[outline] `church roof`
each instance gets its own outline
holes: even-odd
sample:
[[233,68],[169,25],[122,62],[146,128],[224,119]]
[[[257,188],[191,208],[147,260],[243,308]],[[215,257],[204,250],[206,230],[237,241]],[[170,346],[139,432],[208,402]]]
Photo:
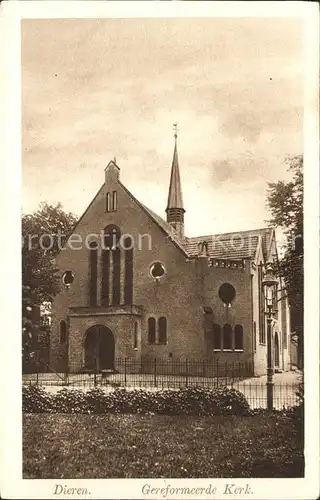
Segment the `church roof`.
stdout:
[[262,248],[265,259],[268,254],[272,236],[273,228],[262,228],[262,229],[243,231],[228,233],[187,238],[186,249],[190,257],[195,257],[198,255],[199,251],[198,247],[199,243],[208,242],[208,255],[212,258],[233,259],[254,258],[256,253],[260,238],[262,242]]
[[158,227],[164,231],[164,232],[183,253],[187,256],[187,252],[183,241],[174,234],[172,229],[169,223],[168,223],[158,215],[139,201],[119,180],[119,183],[122,187],[135,202],[144,212],[148,214],[148,215]]
[[167,206],[167,210],[173,208],[178,208],[183,209],[183,202],[180,175],[178,158],[177,143],[177,137],[175,134],[175,144],[172,164],[171,173]]

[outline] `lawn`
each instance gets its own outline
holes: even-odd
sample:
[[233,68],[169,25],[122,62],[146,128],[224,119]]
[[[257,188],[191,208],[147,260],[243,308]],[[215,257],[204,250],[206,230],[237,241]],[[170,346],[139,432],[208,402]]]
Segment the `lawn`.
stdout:
[[215,416],[207,417],[152,415],[119,415],[107,414],[103,415],[65,414],[23,414],[23,478],[142,478],[165,477],[169,478],[198,477],[302,477],[304,473],[304,463],[301,437],[291,419],[281,416],[264,414],[244,417],[232,416]]

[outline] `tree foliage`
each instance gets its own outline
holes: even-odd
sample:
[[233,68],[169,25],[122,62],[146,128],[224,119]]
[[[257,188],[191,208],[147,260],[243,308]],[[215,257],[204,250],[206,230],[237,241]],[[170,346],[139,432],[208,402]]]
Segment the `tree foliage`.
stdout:
[[56,278],[56,270],[54,262],[54,258],[59,251],[59,246],[61,247],[66,241],[77,220],[74,214],[64,212],[60,203],[55,206],[45,203],[41,203],[39,208],[35,213],[22,215],[22,235],[23,239],[22,254],[22,283],[32,298],[33,303],[40,304],[44,301],[52,301],[53,297],[59,292],[59,284]]
[[279,274],[284,278],[288,297],[291,308],[291,314],[292,328],[298,336],[298,355],[300,359],[300,366],[302,365],[303,351],[303,286],[304,279],[303,266],[303,156],[299,156],[291,157],[286,160],[289,166],[289,170],[292,174],[292,179],[288,182],[279,181],[275,183],[268,183],[268,191],[267,202],[271,215],[270,223],[281,228],[286,236],[286,240],[284,256],[279,262]]
[[25,362],[36,349],[40,317],[40,305],[46,301],[51,302],[53,298],[59,291],[60,286],[54,261],[55,257],[67,239],[77,220],[74,214],[64,212],[60,203],[54,206],[47,203],[41,203],[38,210],[31,214],[22,214],[22,347]]

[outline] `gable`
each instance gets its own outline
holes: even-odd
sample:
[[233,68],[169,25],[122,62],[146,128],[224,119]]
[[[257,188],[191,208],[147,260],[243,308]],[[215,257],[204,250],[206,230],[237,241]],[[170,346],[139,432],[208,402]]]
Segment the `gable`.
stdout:
[[[58,265],[66,260],[62,254],[69,254],[70,245],[77,237],[81,237],[83,242],[87,239],[89,242],[89,236],[100,235],[107,225],[112,224],[119,226],[123,234],[131,235],[144,234],[150,233],[151,225],[156,231],[160,231],[164,237],[164,244],[173,246],[187,258],[187,253],[179,240],[171,231],[170,225],[138,201],[122,183],[117,178],[113,178],[110,184],[104,183],[92,200],[85,211],[80,218],[69,235],[64,248],[56,257],[56,261]],[[114,192],[115,190],[117,194],[117,210],[106,211],[106,199],[107,193]],[[78,258],[75,254],[70,260]]]

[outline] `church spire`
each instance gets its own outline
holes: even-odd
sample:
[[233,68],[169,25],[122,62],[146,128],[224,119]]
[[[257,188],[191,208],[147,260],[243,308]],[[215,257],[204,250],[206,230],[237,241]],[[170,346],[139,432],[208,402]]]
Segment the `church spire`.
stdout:
[[174,135],[175,141],[173,159],[172,164],[170,181],[168,199],[166,211],[167,215],[167,221],[171,226],[179,237],[184,237],[184,213],[181,183],[180,177],[178,157],[177,142],[177,133],[178,125],[174,123],[174,129],[175,133]]

